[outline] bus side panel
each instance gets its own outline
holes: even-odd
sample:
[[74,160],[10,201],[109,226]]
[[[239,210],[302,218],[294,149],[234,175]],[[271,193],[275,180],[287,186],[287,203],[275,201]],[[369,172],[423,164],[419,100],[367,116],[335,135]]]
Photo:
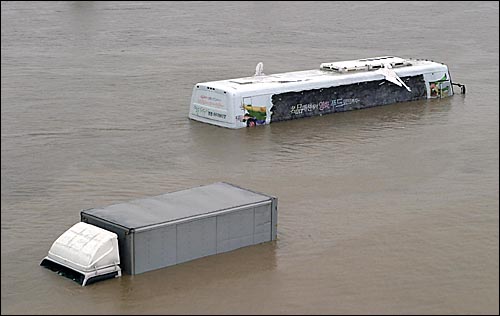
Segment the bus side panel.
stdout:
[[269,124],[271,120],[271,94],[266,94],[264,95],[257,95],[241,97],[239,99],[240,104],[235,104],[235,111],[237,111],[236,118],[237,124],[240,124],[241,127],[251,127],[253,126]]
[[410,87],[411,91],[407,91],[404,87],[400,87],[386,80],[381,80],[369,81],[332,87],[290,92],[272,95],[271,122],[287,120],[326,114],[366,108],[400,102],[419,100],[427,98],[427,86],[423,75],[403,77],[401,79]]

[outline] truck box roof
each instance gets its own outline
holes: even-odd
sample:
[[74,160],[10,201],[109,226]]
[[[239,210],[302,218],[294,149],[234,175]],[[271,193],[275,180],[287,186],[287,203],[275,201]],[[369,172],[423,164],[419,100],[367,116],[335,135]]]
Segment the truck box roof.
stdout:
[[82,211],[82,214],[90,215],[129,229],[136,229],[190,218],[237,207],[268,201],[273,197],[244,189],[228,183],[222,182],[207,185],[168,193],[156,196],[138,199],[129,202],[116,204],[100,208],[94,208]]

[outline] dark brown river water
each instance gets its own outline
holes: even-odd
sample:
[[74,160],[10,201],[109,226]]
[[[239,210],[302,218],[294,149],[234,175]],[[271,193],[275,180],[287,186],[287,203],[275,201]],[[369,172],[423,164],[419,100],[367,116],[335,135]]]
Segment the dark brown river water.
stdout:
[[[1,2],[1,314],[266,314],[499,314],[499,2],[417,2]],[[129,275],[83,287],[38,265],[55,239],[79,219],[79,211],[216,182],[224,181],[278,197],[278,240],[134,276]],[[320,63],[386,55],[430,59],[448,64],[453,80],[467,85],[467,94],[444,99],[412,102],[232,131],[187,119],[192,86],[197,82],[252,76],[256,64],[262,60],[266,74],[319,68]]]

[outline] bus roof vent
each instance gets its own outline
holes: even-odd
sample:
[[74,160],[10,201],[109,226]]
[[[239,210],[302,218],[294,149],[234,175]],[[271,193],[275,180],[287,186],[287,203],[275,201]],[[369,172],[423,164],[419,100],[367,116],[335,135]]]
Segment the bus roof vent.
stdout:
[[365,71],[376,70],[384,67],[384,64],[390,64],[394,68],[402,67],[407,66],[411,66],[411,63],[407,60],[402,58],[390,56],[384,56],[380,57],[377,57],[346,61],[327,63],[322,63],[319,68],[322,70],[332,71],[341,73],[345,73],[355,71]]

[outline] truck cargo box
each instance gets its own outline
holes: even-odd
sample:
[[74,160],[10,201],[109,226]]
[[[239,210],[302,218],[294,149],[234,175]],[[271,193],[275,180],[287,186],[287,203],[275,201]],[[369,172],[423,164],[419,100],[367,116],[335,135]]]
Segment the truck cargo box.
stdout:
[[81,211],[81,221],[97,226],[117,234],[118,240],[122,271],[129,274],[137,274],[173,265],[206,256],[230,251],[242,247],[275,240],[277,236],[277,198],[264,194],[241,188],[225,182],[217,183],[140,199],[101,208],[94,208]]

